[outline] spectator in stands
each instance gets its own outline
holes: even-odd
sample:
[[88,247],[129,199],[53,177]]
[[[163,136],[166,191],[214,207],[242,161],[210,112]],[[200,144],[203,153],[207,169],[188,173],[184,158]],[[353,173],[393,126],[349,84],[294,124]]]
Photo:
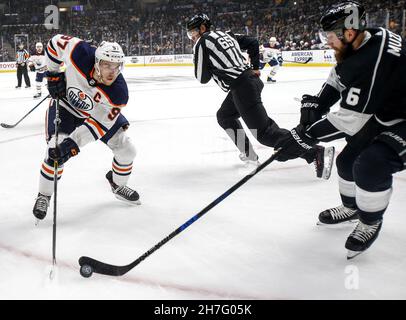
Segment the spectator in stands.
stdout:
[[[103,40],[112,40],[122,45],[125,53],[129,55],[174,54],[192,53],[192,47],[182,30],[187,18],[184,13],[193,11],[198,12],[205,11],[210,17],[215,17],[214,26],[220,29],[227,29],[257,37],[260,43],[264,43],[272,36],[276,36],[279,43],[284,44],[284,50],[315,48],[321,49],[317,36],[319,28],[318,21],[321,12],[336,0],[315,0],[311,1],[299,0],[292,1],[272,0],[257,0],[252,2],[239,0],[220,0],[212,1],[190,0],[157,1],[152,4],[145,4],[142,8],[139,1],[123,0],[88,0],[83,2],[84,11],[70,11],[60,17],[60,33],[73,34],[86,39],[88,30],[92,33],[94,41],[99,43]],[[52,32],[44,28],[41,19],[45,6],[50,4],[50,0],[19,0],[18,2],[6,1],[4,12],[16,12],[18,16],[4,15],[0,14],[1,26],[0,31],[4,41],[14,44],[14,34],[27,34],[31,42],[46,42],[51,36]],[[402,30],[402,23],[405,0],[396,0],[380,2],[373,0],[363,0],[364,5],[371,14],[370,18],[372,25],[384,25],[389,11],[389,29],[400,34]],[[290,41],[297,43],[295,49]],[[303,46],[307,41],[310,46]]]

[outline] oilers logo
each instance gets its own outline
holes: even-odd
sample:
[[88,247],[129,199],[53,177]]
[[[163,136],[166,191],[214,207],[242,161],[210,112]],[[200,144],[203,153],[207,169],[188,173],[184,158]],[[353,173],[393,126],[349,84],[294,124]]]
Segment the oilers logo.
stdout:
[[91,98],[85,93],[79,89],[74,87],[69,87],[68,90],[68,100],[70,104],[71,105],[76,108],[85,111],[89,111],[93,109],[93,102]]

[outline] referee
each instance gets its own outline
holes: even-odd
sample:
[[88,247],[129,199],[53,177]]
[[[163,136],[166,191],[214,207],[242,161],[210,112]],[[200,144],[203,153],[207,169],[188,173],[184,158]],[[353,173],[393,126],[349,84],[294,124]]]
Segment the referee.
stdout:
[[25,88],[29,88],[31,87],[30,83],[30,79],[28,75],[27,65],[27,61],[29,57],[29,53],[25,48],[24,50],[24,46],[21,42],[18,45],[18,51],[17,49],[16,54],[17,74],[18,84],[15,88],[21,88],[22,80],[22,75],[24,75],[25,84],[26,84]]
[[[217,31],[210,31],[211,23],[206,14],[197,14],[187,22],[187,35],[194,43],[194,56],[195,76],[199,82],[203,84],[207,83],[213,78],[219,87],[228,94],[217,114],[218,123],[227,133],[241,152],[240,159],[246,163],[252,161],[258,165],[258,158],[244,131],[239,118],[241,117],[249,129],[256,132],[256,138],[262,144],[273,148],[285,134],[290,134],[288,130],[280,128],[275,121],[268,116],[261,99],[261,93],[264,85],[260,78],[259,63],[259,44],[256,38]],[[328,179],[330,174],[325,171],[324,155],[326,148],[317,145],[302,157],[309,163],[315,162],[317,177]],[[241,50],[247,50],[253,67],[245,60]],[[331,162],[327,166],[331,167]]]

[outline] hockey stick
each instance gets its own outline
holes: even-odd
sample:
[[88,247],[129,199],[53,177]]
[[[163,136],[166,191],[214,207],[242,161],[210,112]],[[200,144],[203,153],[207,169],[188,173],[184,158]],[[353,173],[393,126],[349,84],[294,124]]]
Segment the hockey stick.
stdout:
[[305,61],[297,61],[283,60],[283,62],[293,63],[300,64],[306,64],[312,60],[312,57],[310,57]]
[[16,126],[23,120],[39,106],[48,98],[51,97],[48,95],[42,100],[33,108],[17,122],[15,124],[11,125],[3,123],[0,124],[2,128],[14,128]]
[[[58,161],[54,160],[54,199],[53,222],[52,257],[52,268],[50,274],[50,279],[54,279],[53,278],[55,274],[56,260],[56,237],[57,215],[57,197],[58,175]],[[56,106],[55,115],[55,148],[59,147],[58,146],[59,132],[60,117],[59,119],[59,98],[57,98],[55,108]]]
[[279,152],[279,150],[252,172],[246,176],[211,203],[181,226],[170,234],[141,256],[130,264],[123,266],[109,265],[111,264],[104,263],[89,257],[83,256],[79,259],[80,273],[82,276],[87,278],[91,276],[94,272],[100,274],[112,276],[122,276],[132,269],[170,240],[179,234],[200,218],[210,210],[225,199],[258,173],[275,160]]

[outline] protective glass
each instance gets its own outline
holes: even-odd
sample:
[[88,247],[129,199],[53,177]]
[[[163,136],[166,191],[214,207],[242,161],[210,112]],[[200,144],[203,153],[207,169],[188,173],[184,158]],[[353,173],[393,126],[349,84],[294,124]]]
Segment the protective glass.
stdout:
[[193,40],[191,39],[199,34],[199,29],[197,28],[193,29],[187,31],[187,35],[190,40]]
[[320,40],[324,45],[328,45],[328,43],[333,43],[337,41],[343,41],[344,37],[344,34],[342,29],[339,29],[331,31],[326,31],[320,30],[319,32],[319,36]]
[[112,71],[116,74],[118,74],[122,71],[123,67],[123,63],[112,62],[101,60],[99,63],[99,67],[101,71]]

